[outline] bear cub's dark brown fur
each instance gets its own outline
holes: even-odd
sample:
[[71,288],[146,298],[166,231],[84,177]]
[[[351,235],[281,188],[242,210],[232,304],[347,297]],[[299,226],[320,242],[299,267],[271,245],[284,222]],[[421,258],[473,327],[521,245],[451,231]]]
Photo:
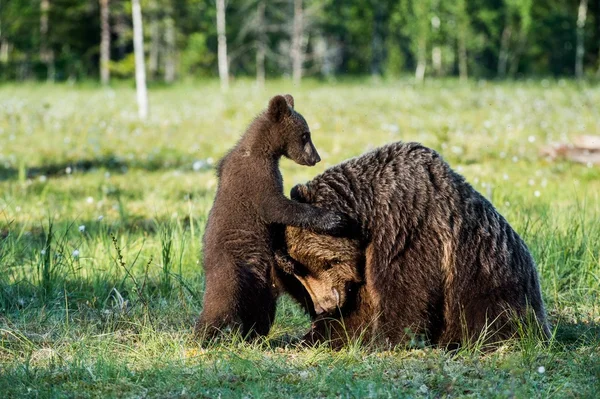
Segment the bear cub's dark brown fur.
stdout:
[[405,342],[413,334],[426,336],[431,343],[452,346],[484,336],[489,343],[512,337],[518,330],[517,323],[540,329],[542,336],[550,336],[535,263],[524,242],[492,205],[449,167],[435,151],[414,143],[394,143],[333,167],[306,184],[292,188],[292,198],[311,204],[346,213],[360,223],[364,241],[326,237],[302,229],[287,227],[286,234],[289,255],[296,260],[294,273],[310,295],[314,306],[313,329],[307,338],[315,341],[331,339],[336,345],[357,337],[391,345]]
[[279,168],[279,161],[282,156],[289,158],[301,165],[311,166],[319,162],[320,158],[311,140],[310,131],[305,119],[295,111],[293,99],[290,95],[273,97],[269,103],[268,109],[255,119],[233,149],[219,162],[217,170],[218,186],[213,206],[209,214],[203,241],[203,262],[205,273],[205,288],[203,310],[196,324],[196,333],[204,338],[211,337],[227,328],[237,330],[245,337],[267,334],[274,318],[277,293],[274,281],[274,251],[278,245],[283,245],[283,225],[289,225],[329,234],[340,234],[348,224],[347,218],[340,212],[326,210],[290,200],[283,195],[283,183]]

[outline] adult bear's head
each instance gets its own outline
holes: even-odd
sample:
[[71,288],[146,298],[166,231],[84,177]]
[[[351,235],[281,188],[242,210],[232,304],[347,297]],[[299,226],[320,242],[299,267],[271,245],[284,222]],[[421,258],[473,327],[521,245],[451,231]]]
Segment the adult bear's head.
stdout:
[[316,314],[329,313],[343,307],[349,295],[357,290],[358,286],[363,280],[361,271],[364,270],[364,252],[358,240],[354,239],[335,237],[318,234],[305,229],[288,226],[286,230],[286,240],[288,253],[296,262],[293,273],[305,288],[311,297]]

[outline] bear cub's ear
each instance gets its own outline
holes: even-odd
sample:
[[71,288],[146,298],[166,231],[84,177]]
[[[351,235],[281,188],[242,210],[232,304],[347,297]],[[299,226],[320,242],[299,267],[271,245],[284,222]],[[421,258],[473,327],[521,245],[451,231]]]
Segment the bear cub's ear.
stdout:
[[287,94],[283,96],[284,97],[286,101],[290,108],[294,109],[294,100],[292,96],[293,95]]
[[268,108],[268,115],[271,120],[275,122],[278,122],[282,121],[284,117],[290,115],[291,111],[287,101],[285,97],[280,95],[277,95],[270,100]]
[[307,194],[307,186],[303,184],[297,184],[291,189],[290,194],[290,198],[293,200],[300,202],[306,202],[308,201]]

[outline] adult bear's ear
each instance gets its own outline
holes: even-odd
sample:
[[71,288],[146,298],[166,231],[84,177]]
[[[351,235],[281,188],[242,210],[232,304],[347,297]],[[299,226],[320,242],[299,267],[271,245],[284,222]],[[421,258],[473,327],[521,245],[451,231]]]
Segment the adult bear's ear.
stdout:
[[284,97],[286,101],[290,108],[294,109],[294,100],[292,96],[293,95],[287,94],[283,96]]
[[268,108],[268,115],[270,119],[274,122],[280,122],[283,118],[291,113],[290,108],[285,98],[281,95],[277,95],[270,100]]
[[299,202],[307,202],[308,200],[308,189],[306,185],[302,184],[298,184],[291,189],[290,194],[291,199],[292,199]]

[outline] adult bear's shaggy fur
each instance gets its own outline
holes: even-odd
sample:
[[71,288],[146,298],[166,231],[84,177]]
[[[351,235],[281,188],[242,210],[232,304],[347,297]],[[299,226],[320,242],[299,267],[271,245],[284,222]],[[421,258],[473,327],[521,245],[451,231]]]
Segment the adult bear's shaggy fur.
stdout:
[[[316,316],[310,338],[340,340],[357,336],[391,344],[404,343],[410,328],[411,334],[424,334],[433,344],[452,345],[476,338],[486,331],[488,341],[508,338],[515,333],[515,321],[537,324],[546,336],[550,334],[534,262],[524,242],[492,205],[448,165],[436,152],[417,143],[393,143],[331,168],[305,185],[292,188],[292,199],[342,212],[358,221],[365,238],[363,243],[343,238],[325,238],[339,241],[337,256],[324,247],[323,237],[305,230],[287,227],[288,254],[298,262],[295,273],[310,294],[317,310],[331,310],[331,304],[337,300],[342,309],[325,316]],[[349,290],[341,301],[332,288]],[[359,277],[348,271],[348,266],[357,268]],[[325,283],[321,276],[328,270],[329,276]],[[341,280],[347,280],[355,284],[343,285]],[[342,278],[336,278],[335,273],[339,268]]]

